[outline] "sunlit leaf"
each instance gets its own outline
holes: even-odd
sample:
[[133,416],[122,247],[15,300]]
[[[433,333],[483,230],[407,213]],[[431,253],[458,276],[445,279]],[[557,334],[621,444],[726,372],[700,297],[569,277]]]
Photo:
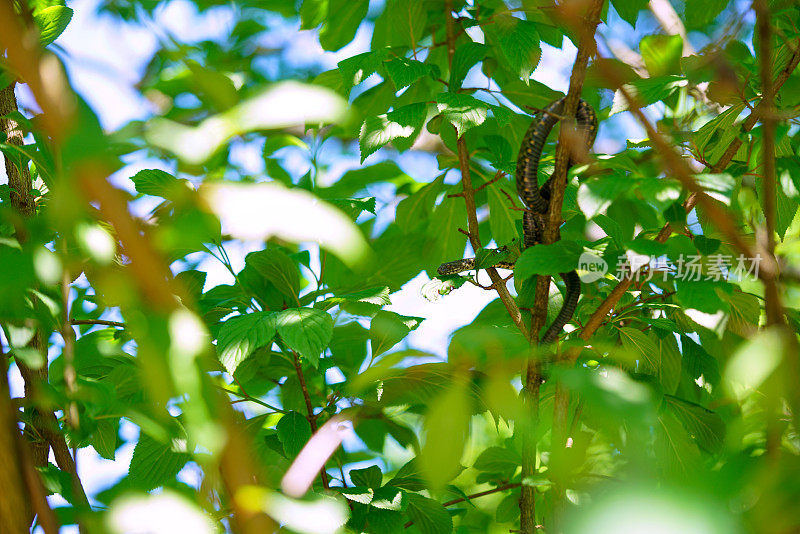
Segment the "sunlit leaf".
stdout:
[[328,313],[312,308],[291,308],[278,313],[275,318],[278,333],[283,341],[292,349],[309,360],[312,364],[316,365],[322,352],[330,341],[333,333],[333,319]]
[[271,86],[259,94],[221,113],[205,119],[196,126],[189,126],[163,118],[157,117],[149,121],[145,136],[150,143],[175,154],[188,163],[197,165],[204,162],[231,138],[254,130],[275,129],[303,125],[307,123],[328,123],[341,121],[345,116],[346,102],[333,91],[317,86],[286,81]]
[[256,312],[230,318],[224,322],[220,331],[217,346],[220,361],[228,372],[233,374],[241,362],[245,360],[254,350],[271,342],[276,332],[275,316],[270,312]]

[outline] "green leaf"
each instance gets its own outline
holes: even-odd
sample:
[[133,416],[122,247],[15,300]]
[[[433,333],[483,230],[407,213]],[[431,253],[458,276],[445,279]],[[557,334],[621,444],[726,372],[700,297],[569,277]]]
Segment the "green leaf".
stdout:
[[291,308],[278,313],[276,317],[277,331],[283,341],[292,349],[298,352],[315,366],[319,363],[319,356],[329,343],[333,333],[333,319],[328,313],[312,308]]
[[703,235],[697,235],[693,240],[693,242],[701,254],[707,256],[712,254],[718,250],[721,244],[720,240],[712,238],[708,238]]
[[324,50],[335,51],[340,49],[352,41],[362,21],[367,14],[370,0],[328,0],[328,10],[324,25],[319,34],[320,43]]
[[219,333],[217,347],[220,361],[229,373],[233,374],[239,365],[243,361],[255,350],[270,343],[276,334],[275,315],[270,312],[257,312],[233,317],[224,322]]
[[118,441],[118,420],[108,419],[102,419],[97,421],[97,425],[91,437],[90,441],[93,447],[101,457],[110,460],[114,460]]
[[441,191],[444,183],[444,173],[430,183],[424,186],[413,194],[401,201],[396,208],[395,220],[397,225],[406,233],[417,231],[428,224],[428,222],[433,213],[435,202]]
[[710,196],[728,205],[730,205],[734,193],[736,189],[736,180],[729,174],[699,174],[695,176],[695,180],[701,188],[705,190]]
[[164,171],[156,169],[148,169],[140,171],[135,175],[131,179],[137,192],[167,199],[173,198],[180,190],[185,188],[186,181],[179,179]]
[[664,398],[666,406],[684,426],[689,433],[695,440],[700,448],[710,453],[715,453],[721,450],[726,432],[725,424],[720,416],[716,413],[695,403],[680,399],[671,395],[665,395]]
[[421,470],[433,489],[443,488],[447,483],[458,475],[462,469],[460,461],[464,451],[465,441],[469,431],[469,423],[471,412],[471,402],[466,385],[463,380],[456,379],[448,388],[429,403],[424,422],[425,441],[418,458]]
[[675,392],[679,384],[681,373],[682,357],[677,344],[677,341],[673,333],[677,328],[672,328],[668,332],[663,339],[659,339],[659,345],[660,365],[658,369],[659,380],[664,391],[671,394]]
[[300,273],[297,265],[287,254],[276,248],[269,248],[264,250],[250,253],[246,256],[246,263],[253,266],[257,271],[273,284],[278,291],[296,301],[298,293],[300,289]]
[[395,86],[395,88],[399,90],[408,86],[425,76],[429,76],[433,74],[433,69],[431,65],[415,60],[403,57],[395,57],[384,64],[387,72]]
[[353,321],[344,325],[336,326],[333,331],[333,335],[330,344],[330,348],[333,358],[337,365],[342,371],[348,377],[357,373],[362,363],[366,357],[366,343],[368,336],[368,331],[356,321]]
[[457,229],[466,226],[467,217],[465,205],[462,198],[444,198],[442,202],[436,207],[428,229],[428,234],[436,240],[436,248],[432,262],[437,265],[443,262],[462,257],[466,243],[466,236]]
[[383,48],[362,53],[340,61],[337,65],[346,89],[348,96],[351,89],[365,80],[381,68],[389,54],[389,48]]
[[374,358],[387,351],[403,339],[413,330],[417,328],[422,319],[415,317],[411,317],[403,316],[393,312],[385,311],[380,311],[373,318],[370,327],[369,336],[373,359]]
[[583,251],[583,247],[572,241],[562,240],[550,245],[538,245],[525,249],[515,265],[515,277],[522,281],[534,275],[554,275],[571,271],[577,266],[579,257]]
[[518,76],[524,80],[528,80],[538,64],[541,57],[540,41],[536,23],[509,16],[499,16],[495,18],[497,26],[493,28],[502,54],[501,58],[513,74]]
[[646,334],[640,330],[628,327],[623,327],[619,329],[621,343],[623,347],[636,356],[640,363],[639,366],[643,372],[650,374],[657,374],[659,367],[659,363],[658,359],[659,353],[658,348],[653,340]]
[[686,0],[685,14],[686,12],[685,20],[688,28],[699,29],[704,27],[712,22],[729,4],[730,0]]
[[384,286],[381,287],[371,288],[352,293],[339,295],[327,298],[313,306],[326,311],[337,304],[347,312],[356,315],[372,316],[383,306],[392,304],[389,296],[390,292],[388,287]]
[[58,38],[70,22],[73,15],[73,9],[64,6],[54,5],[38,11],[33,15],[34,20],[38,26],[40,35],[39,38],[41,46],[46,47]]
[[441,503],[418,494],[410,493],[406,493],[409,503],[406,513],[417,529],[423,534],[445,534],[453,531],[453,524],[451,516]]
[[485,57],[488,49],[485,45],[473,42],[459,45],[454,53],[451,68],[450,80],[448,90],[451,92],[456,92],[460,89],[465,78],[471,68]]
[[[678,76],[661,76],[636,80],[624,86],[630,97],[634,99],[640,106],[647,106],[659,101],[665,100],[681,88],[687,85],[687,80]],[[629,104],[622,92],[618,90],[615,93],[611,109],[609,112],[609,117],[629,109]]]
[[655,77],[676,74],[680,74],[681,70],[680,62],[683,50],[683,40],[680,35],[649,35],[642,38],[640,42],[640,51],[645,64],[650,75]]
[[343,211],[348,214],[349,217],[355,221],[361,213],[366,212],[376,214],[376,200],[373,196],[368,198],[333,199],[328,199],[329,202]]
[[719,297],[718,291],[722,292],[731,293],[732,289],[731,285],[723,281],[691,280],[676,280],[677,299],[684,308],[693,308],[705,313],[713,314],[720,310],[726,311],[729,307],[726,301]]
[[278,438],[283,445],[287,457],[292,458],[298,454],[312,436],[312,430],[307,418],[294,411],[289,411],[277,422],[276,429]]
[[362,163],[370,155],[390,142],[401,139],[406,140],[401,146],[405,148],[410,147],[419,134],[427,116],[427,105],[423,103],[414,103],[399,108],[386,114],[375,117],[367,117],[361,128],[359,136],[359,144]]
[[427,22],[427,9],[424,0],[387,0],[383,11],[375,22],[371,46],[372,50],[388,46],[407,48],[416,45],[418,46]]
[[510,477],[521,463],[521,458],[518,452],[502,447],[489,447],[480,454],[473,466],[477,470],[491,473],[506,474]]
[[636,21],[638,17],[638,13],[647,7],[649,0],[612,0],[612,3],[615,9],[622,19],[629,23],[631,26],[635,26]]
[[380,488],[382,484],[382,473],[380,467],[373,465],[363,469],[354,469],[349,472],[349,475],[354,485],[368,487],[376,490]]
[[72,487],[72,478],[70,474],[59,469],[50,462],[43,466],[37,466],[36,468],[41,478],[42,484],[48,493],[56,493],[60,495],[68,502],[73,503],[74,499],[74,493]]
[[442,93],[437,96],[437,108],[442,117],[454,126],[459,137],[472,128],[481,124],[486,120],[488,113],[488,105],[485,103],[473,97],[467,95],[448,93]]
[[173,480],[190,458],[189,454],[174,451],[172,446],[157,441],[144,433],[140,433],[139,439],[134,449],[128,471],[128,478],[135,489],[142,491],[149,491]]
[[324,21],[328,11],[328,6],[329,0],[303,0],[299,12],[301,19],[301,30],[308,30],[316,27]]
[[607,210],[611,203],[623,194],[630,190],[630,177],[620,174],[613,174],[599,178],[593,178],[581,183],[578,189],[577,198],[578,205],[588,220],[590,219]]
[[517,231],[516,224],[519,217],[516,211],[512,211],[509,202],[509,197],[502,193],[504,191],[510,195],[512,199],[515,198],[515,193],[510,185],[506,183],[496,183],[491,185],[487,188],[488,204],[490,216],[489,220],[492,236],[497,244],[505,244],[509,243],[518,236]]

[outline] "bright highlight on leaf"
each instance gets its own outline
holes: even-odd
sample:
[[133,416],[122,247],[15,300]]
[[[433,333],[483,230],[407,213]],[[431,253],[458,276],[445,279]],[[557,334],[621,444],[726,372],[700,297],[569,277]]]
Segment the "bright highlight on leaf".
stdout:
[[341,260],[353,267],[368,255],[368,246],[358,227],[341,211],[321,201],[310,193],[296,189],[289,189],[275,182],[254,184],[213,184],[201,187],[200,192],[210,208],[220,219],[225,233],[242,240],[265,240],[275,237],[295,243],[314,242],[336,254]]
[[150,121],[145,135],[149,142],[173,153],[190,164],[201,164],[214,154],[221,146],[231,138],[251,131],[283,128],[308,124],[333,123],[344,120],[346,111],[346,102],[337,94],[322,87],[294,82],[283,82],[270,87],[257,96],[243,102],[224,112],[205,119],[196,126],[188,126],[163,118],[155,118]]
[[142,495],[123,497],[116,501],[108,512],[107,521],[109,529],[116,534],[126,534],[134,532],[146,532],[152,534],[172,534],[176,532],[191,532],[195,534],[214,534],[218,532],[214,520],[199,507],[191,501],[171,490],[157,495]]

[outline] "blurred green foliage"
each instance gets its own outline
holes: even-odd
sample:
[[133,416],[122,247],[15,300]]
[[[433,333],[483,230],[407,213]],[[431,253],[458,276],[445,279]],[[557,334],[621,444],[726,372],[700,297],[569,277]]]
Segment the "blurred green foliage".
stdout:
[[[762,96],[750,7],[728,0],[675,2],[674,9],[701,51],[687,53],[682,37],[663,34],[644,0],[616,0],[604,7],[601,43],[625,33],[638,37],[636,71],[618,60],[600,59],[590,65],[582,96],[599,112],[601,140],[589,164],[573,170],[567,185],[561,241],[523,251],[514,275],[515,299],[523,309],[532,306],[533,278],[575,269],[585,251],[608,262],[609,274],[584,286],[578,309],[558,351],[577,350],[575,366],[559,365],[549,349],[533,349],[496,299],[434,355],[416,349],[410,336],[425,320],[384,309],[407,281],[465,253],[467,213],[453,169],[459,169],[457,139],[465,140],[483,242],[518,249],[521,230],[513,183],[517,149],[534,113],[562,94],[532,78],[545,45],[559,47],[578,39],[557,5],[547,0],[348,0],[195,2],[197,12],[227,8],[234,18],[224,41],[183,42],[164,37],[136,87],[157,108],[152,117],[103,133],[93,111],[70,91],[74,119],[62,140],[46,136],[38,116],[10,113],[26,134],[24,147],[0,138],[7,165],[30,172],[33,189],[13,193],[36,198],[36,213],[23,219],[11,203],[11,185],[0,186],[0,312],[5,352],[23,366],[49,366],[49,378],[21,404],[55,412],[70,448],[92,447],[103,459],[115,459],[123,419],[141,429],[126,476],[95,496],[92,510],[81,505],[62,467],[39,466],[45,488],[67,500],[58,517],[100,532],[126,532],[128,514],[169,507],[200,531],[243,529],[230,515],[245,510],[265,512],[292,532],[506,532],[520,527],[519,487],[534,487],[536,521],[547,532],[786,533],[800,529],[797,339],[800,299],[796,285],[781,286],[789,329],[766,326],[764,287],[754,277],[730,278],[738,252],[701,209],[683,211],[687,192],[667,173],[649,139],[633,139],[619,118],[629,107],[603,71],[614,67],[694,167],[698,184],[725,207],[740,235],[752,243],[764,224],[763,125],[746,132],[740,125]],[[776,249],[782,270],[795,276],[800,259],[800,134],[795,120],[800,73],[788,71],[777,93]],[[362,31],[371,35],[368,50],[343,59],[331,70],[286,60],[290,40],[265,46],[281,28],[311,31],[324,51],[343,51]],[[586,342],[577,334],[616,286],[618,259],[632,253],[669,259],[671,267],[645,270]],[[771,0],[772,74],[778,77],[800,52],[800,6]],[[153,168],[134,173],[113,217],[86,177],[100,167],[107,174],[143,157],[158,158],[169,171]],[[71,9],[46,0],[29,5],[43,48],[52,44],[71,20]],[[237,432],[243,430],[254,471],[244,486],[230,487],[228,449]],[[100,10],[143,29],[162,3],[110,1]],[[281,482],[298,454],[314,480],[305,498],[282,495]],[[552,430],[556,388],[570,390],[568,447],[556,442]],[[529,357],[544,369],[535,412],[520,396]],[[412,151],[435,155],[437,175],[417,175],[400,157]],[[432,300],[474,281],[467,276],[433,281],[423,290]],[[261,153],[265,172],[253,177],[234,155],[243,146]],[[230,274],[229,283],[210,284],[201,262],[218,261]],[[736,139],[742,142],[729,165],[713,174],[707,171]],[[326,434],[342,419],[353,426],[343,448]],[[674,265],[694,257],[701,280],[683,280]],[[144,198],[154,207],[146,220],[126,213]],[[543,180],[553,169],[554,134],[540,167]],[[185,466],[196,466],[201,482],[192,486],[177,476]],[[241,262],[233,256],[239,239],[258,244]],[[521,463],[526,454],[535,458],[535,476],[522,478]],[[667,222],[679,230],[662,244],[653,239]],[[560,287],[551,295],[551,316],[560,308]],[[45,333],[47,348],[31,345],[37,331]],[[342,173],[339,158],[361,161]],[[3,87],[18,74],[0,69]],[[64,329],[78,332],[66,350]],[[720,257],[735,258],[720,275]],[[533,443],[523,440],[524,429],[533,427]]]

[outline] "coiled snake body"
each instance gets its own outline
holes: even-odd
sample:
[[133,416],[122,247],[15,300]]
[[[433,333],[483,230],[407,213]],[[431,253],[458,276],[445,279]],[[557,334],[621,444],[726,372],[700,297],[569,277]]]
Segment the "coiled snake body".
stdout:
[[[551,176],[543,186],[539,188],[537,177],[539,162],[546,139],[552,129],[561,118],[564,102],[564,97],[548,105],[543,112],[541,119],[532,123],[523,138],[518,156],[516,170],[516,184],[518,194],[526,206],[523,218],[524,246],[529,247],[541,243],[545,220],[549,207],[553,177]],[[581,290],[580,279],[575,271],[560,274],[566,285],[566,294],[562,307],[554,321],[542,337],[541,343],[545,344],[554,341],[575,311]],[[583,133],[588,149],[593,144],[597,129],[597,120],[595,112],[589,104],[581,99],[578,105],[576,116],[578,130]],[[449,275],[474,269],[476,264],[474,257],[441,264],[437,270],[440,275]],[[494,266],[513,270],[514,264],[510,262],[499,262]],[[570,159],[568,167],[573,163]]]

